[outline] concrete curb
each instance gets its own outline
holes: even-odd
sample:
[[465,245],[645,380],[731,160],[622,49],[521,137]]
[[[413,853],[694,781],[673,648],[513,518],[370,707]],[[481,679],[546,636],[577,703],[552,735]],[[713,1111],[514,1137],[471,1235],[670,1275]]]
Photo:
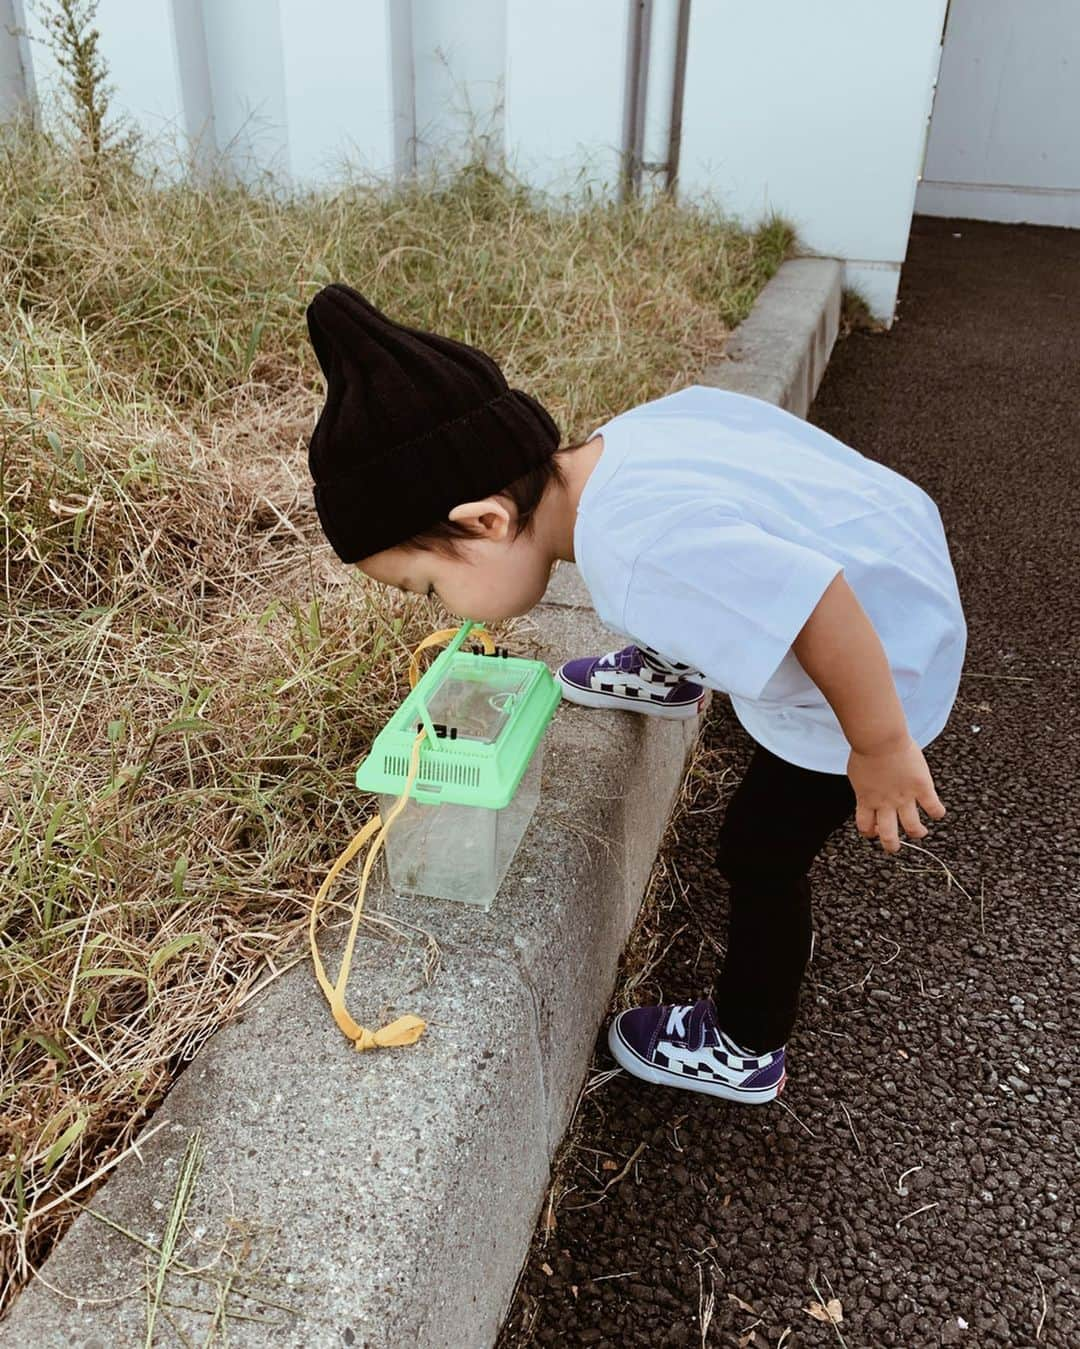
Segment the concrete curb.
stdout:
[[[174,1085],[154,1120],[165,1125],[112,1173],[89,1206],[147,1241],[159,1243],[181,1158],[192,1131],[200,1129],[206,1153],[188,1219],[214,1248],[226,1240],[230,1220],[268,1232],[254,1241],[264,1273],[279,1280],[268,1295],[298,1308],[295,1317],[274,1310],[275,1326],[229,1319],[228,1338],[237,1349],[259,1346],[475,1349],[494,1341],[530,1240],[554,1151],[567,1126],[691,745],[698,723],[598,714],[563,704],[548,735],[541,806],[491,913],[373,890],[368,905],[431,935],[438,944],[440,966],[429,982],[427,943],[358,940],[349,996],[350,1011],[366,1025],[409,1010],[426,1017],[430,1030],[413,1049],[358,1056],[346,1046],[305,961],[287,972],[211,1039]],[[0,1330],[0,1347],[107,1349],[145,1341],[144,1253],[132,1240],[82,1213],[18,1300]],[[808,259],[785,263],[704,383],[750,392],[804,415],[825,367],[838,326],[841,264]],[[548,662],[622,644],[599,624],[575,568],[564,566],[515,645]],[[206,1339],[207,1315],[169,1307],[168,1316],[196,1343]],[[212,1307],[213,1291],[191,1282],[181,1301]],[[322,939],[329,970],[337,970],[343,936]],[[230,1306],[251,1316],[261,1309],[234,1296]],[[184,1255],[194,1265],[208,1258],[205,1245]],[[160,1343],[180,1342],[161,1320]]]
[[701,382],[767,400],[801,417],[805,417],[822,378],[838,332],[844,264],[832,259],[802,258],[786,262],[761,293],[746,321],[735,332],[725,348],[727,359],[707,368]]

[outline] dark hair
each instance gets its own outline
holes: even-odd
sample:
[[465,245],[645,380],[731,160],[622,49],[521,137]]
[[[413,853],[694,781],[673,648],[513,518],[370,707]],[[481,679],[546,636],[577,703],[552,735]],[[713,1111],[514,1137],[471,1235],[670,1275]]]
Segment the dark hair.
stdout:
[[[557,451],[495,494],[510,499],[516,510],[516,520],[513,527],[514,537],[531,531],[535,522],[535,514],[548,488],[553,484],[565,486],[566,480],[558,455],[580,448],[580,445],[573,445]],[[402,546],[428,551],[438,551],[450,556],[459,556],[458,544],[476,536],[468,524],[444,519],[406,541]]]

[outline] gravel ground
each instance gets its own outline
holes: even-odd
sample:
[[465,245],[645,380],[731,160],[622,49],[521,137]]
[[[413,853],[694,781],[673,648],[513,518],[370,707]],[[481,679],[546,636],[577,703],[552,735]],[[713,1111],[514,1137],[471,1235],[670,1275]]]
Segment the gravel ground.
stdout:
[[[965,675],[951,721],[926,755],[948,815],[921,844],[891,857],[850,829],[832,840],[814,868],[816,947],[781,1104],[746,1108],[602,1074],[613,1065],[600,1036],[592,1081],[558,1165],[552,1221],[545,1212],[500,1341],[501,1349],[527,1345],[939,1346],[1078,1346],[1077,1127],[1073,1091],[1077,996],[1078,719],[1077,509],[1080,504],[1080,232],[916,218],[904,273],[899,321],[889,334],[855,333],[839,344],[812,413],[812,421],[921,484],[940,504],[971,633]],[[630,1000],[688,1001],[709,991],[725,915],[725,887],[711,860],[722,807],[749,760],[751,744],[723,698],[715,698],[702,748],[710,779],[672,833],[652,931],[660,958]],[[805,1309],[837,1298],[841,1323],[818,1322]]]

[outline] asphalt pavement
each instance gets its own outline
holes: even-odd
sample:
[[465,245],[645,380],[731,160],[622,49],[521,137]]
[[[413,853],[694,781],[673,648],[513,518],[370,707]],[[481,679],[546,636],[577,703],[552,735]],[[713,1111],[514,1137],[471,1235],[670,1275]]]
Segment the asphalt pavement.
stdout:
[[[1076,1221],[1080,1149],[1075,1100],[1080,951],[1076,939],[1080,866],[1080,601],[1080,231],[915,218],[895,325],[889,333],[855,332],[839,342],[809,419],[921,485],[940,507],[970,630],[964,677],[950,723],[925,754],[948,817],[894,858],[850,829],[830,842],[812,870],[816,950],[789,1056],[789,1084],[779,1103],[759,1110],[642,1084],[620,1072],[584,1098],[568,1172],[573,1187],[540,1227],[500,1344],[579,1345],[904,1346],[1074,1346],[1080,1343]],[[753,748],[724,698],[717,698],[705,734],[715,760],[732,767],[713,804],[684,820],[670,856],[685,894],[663,913],[662,955],[642,1000],[689,1001],[709,991],[726,914],[725,886],[711,860],[720,812]],[[836,1299],[844,1319],[833,1325],[806,1310]],[[601,1034],[594,1068],[612,1066]]]

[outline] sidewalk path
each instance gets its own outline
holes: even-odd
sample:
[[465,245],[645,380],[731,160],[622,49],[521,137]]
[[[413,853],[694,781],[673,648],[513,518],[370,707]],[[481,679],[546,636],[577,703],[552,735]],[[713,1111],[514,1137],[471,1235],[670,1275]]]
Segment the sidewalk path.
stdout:
[[[1076,1218],[1080,1149],[1075,1100],[1080,809],[1080,232],[916,218],[904,273],[899,321],[889,334],[855,334],[839,343],[810,419],[925,487],[941,509],[969,622],[969,646],[958,706],[926,757],[949,814],[920,845],[891,858],[850,830],[829,844],[813,871],[817,949],[790,1055],[790,1079],[782,1103],[758,1111],[640,1084],[620,1073],[584,1099],[556,1227],[544,1243],[539,1232],[501,1345],[701,1346],[708,1293],[716,1294],[706,1345],[863,1346],[1073,1346],[1080,1343]],[[748,761],[752,744],[719,697],[706,735],[715,763],[734,770],[680,827],[671,865],[686,891],[662,916],[660,951],[675,937],[644,990],[645,998],[685,1002],[709,990],[726,902],[710,858],[721,807]],[[820,1297],[841,1300],[842,1325],[819,1324],[803,1310]],[[644,1143],[626,1178],[590,1202]],[[595,1067],[612,1066],[601,1036]]]

